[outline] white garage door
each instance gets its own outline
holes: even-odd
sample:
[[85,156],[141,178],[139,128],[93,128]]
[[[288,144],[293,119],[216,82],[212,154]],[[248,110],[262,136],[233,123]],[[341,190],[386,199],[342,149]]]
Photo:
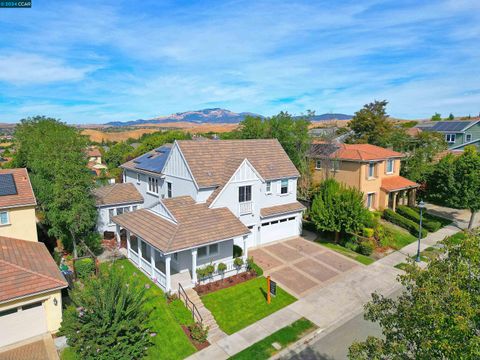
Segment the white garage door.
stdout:
[[47,332],[46,315],[42,302],[36,302],[17,308],[4,311],[0,311],[0,347],[24,340]]
[[299,229],[297,217],[293,216],[268,221],[264,221],[261,223],[260,238],[260,243],[263,244],[283,239],[288,237],[297,236],[299,235]]

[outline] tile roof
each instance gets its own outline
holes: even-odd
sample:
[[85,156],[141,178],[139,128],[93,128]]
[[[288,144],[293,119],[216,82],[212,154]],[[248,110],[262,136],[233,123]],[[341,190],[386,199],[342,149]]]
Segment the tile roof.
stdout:
[[239,165],[246,158],[265,180],[271,180],[288,177],[298,177],[299,173],[280,144],[277,139],[254,139],[252,140],[182,140],[176,141],[187,162],[190,169],[197,183],[201,187],[210,187],[223,185],[229,177],[227,173],[233,174],[231,165],[232,162]]
[[113,222],[125,228],[165,253],[173,252],[191,247],[198,246],[215,241],[223,240],[247,234],[251,231],[226,208],[209,209],[206,204],[197,204],[189,195],[162,200],[162,202],[173,216],[177,222],[170,221],[151,210],[145,209],[138,210],[113,217]]
[[297,201],[296,202],[280,205],[270,207],[262,208],[260,212],[261,217],[267,217],[277,215],[300,211],[305,209],[304,205]]
[[17,191],[17,195],[6,195],[0,196],[0,208],[6,208],[22,206],[32,206],[36,205],[36,201],[30,181],[27,170],[24,168],[19,168],[15,169],[0,169],[0,174],[12,174],[13,176]]
[[399,158],[405,156],[401,153],[370,144],[346,144],[312,143],[310,151],[310,155],[313,157],[326,157],[344,160],[363,161],[381,160],[391,158]]
[[19,297],[30,295],[49,290],[68,287],[68,285],[46,247],[43,243],[16,239],[4,237],[0,237],[0,302],[4,302]]
[[381,188],[382,189],[386,191],[391,191],[400,190],[408,188],[415,188],[420,186],[416,183],[401,176],[388,176],[390,177],[385,177],[382,179]]
[[90,157],[101,157],[102,155],[99,149],[95,147],[91,147],[87,149],[87,156]]
[[143,197],[132,183],[117,183],[115,184],[107,185],[93,190],[93,194],[95,198],[97,206],[101,206],[123,204],[138,203],[144,201]]

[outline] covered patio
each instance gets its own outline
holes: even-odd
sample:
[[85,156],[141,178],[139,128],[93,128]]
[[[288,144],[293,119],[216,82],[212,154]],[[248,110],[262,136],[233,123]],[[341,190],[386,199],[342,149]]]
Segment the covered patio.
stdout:
[[382,182],[381,189],[383,193],[383,208],[389,208],[396,212],[397,206],[402,205],[415,206],[416,202],[416,195],[417,189],[420,185],[412,181],[400,176],[383,178]]
[[[233,252],[234,241],[243,244],[242,260],[245,264],[248,255],[247,246],[247,237],[250,232],[228,209],[209,209],[201,205],[202,209],[196,213],[195,205],[187,212],[177,210],[187,207],[186,203],[180,203],[174,199],[165,202],[174,217],[175,221],[166,218],[156,211],[149,209],[141,209],[114,217],[118,247],[121,243],[121,233],[126,232],[126,246],[128,259],[151,278],[166,292],[177,291],[179,283],[185,288],[191,288],[199,281],[196,270],[214,264],[215,270],[210,279],[216,279],[222,276],[229,276],[244,270],[244,266],[237,268],[234,263]],[[218,272],[218,263],[224,263],[227,267],[225,271]]]

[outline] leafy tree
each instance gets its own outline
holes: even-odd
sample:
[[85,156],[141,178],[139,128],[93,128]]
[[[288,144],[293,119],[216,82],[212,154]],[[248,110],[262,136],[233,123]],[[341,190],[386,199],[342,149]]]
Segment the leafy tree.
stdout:
[[442,119],[441,114],[436,112],[431,118],[432,121],[441,121]]
[[356,112],[349,125],[350,129],[354,132],[353,136],[349,139],[350,142],[357,143],[367,143],[384,147],[388,146],[393,128],[393,123],[388,118],[386,111],[387,101],[383,100],[384,101],[375,101],[372,103],[367,104],[360,110]]
[[[19,167],[24,167],[28,169],[39,208],[45,215],[44,221],[48,228],[49,235],[60,239],[67,250],[74,250],[74,241],[88,239],[98,242],[95,237],[88,236],[95,231],[96,219],[95,203],[91,191],[94,184],[92,176],[86,166],[87,162],[86,150],[88,143],[87,138],[80,135],[78,130],[55,119],[38,116],[33,118],[23,119],[16,129],[15,134],[17,141],[17,152],[14,159],[14,166]],[[92,247],[96,248],[99,243],[91,243]]]
[[104,154],[104,159],[109,168],[115,168],[117,167],[127,160],[128,155],[135,149],[126,142],[119,142],[110,147]]
[[344,186],[333,179],[327,179],[321,183],[314,196],[310,213],[311,220],[314,223],[318,230],[334,232],[336,237],[336,241],[338,241],[340,233],[356,233],[363,228],[363,224],[372,216],[366,207],[362,192],[354,188]]
[[451,112],[448,117],[448,120],[454,120],[455,118],[453,114]]
[[178,130],[173,130],[171,131],[161,131],[149,134],[145,134],[140,137],[139,141],[141,145],[134,150],[130,156],[131,158],[136,157],[154,149],[163,145],[167,143],[172,143],[176,140],[187,140],[191,139],[191,135],[182,131]]
[[240,123],[239,129],[241,138],[246,139],[259,139],[267,137],[267,122],[261,117],[257,116],[253,116],[247,115]]
[[349,350],[349,359],[480,359],[480,233],[467,235],[460,243],[453,238],[446,239],[444,243],[446,248],[444,254],[431,262],[425,270],[415,265],[414,261],[410,260],[406,268],[406,274],[399,276],[399,281],[404,287],[403,293],[396,299],[386,298],[377,294],[372,294],[372,301],[365,306],[365,319],[380,323],[384,338],[368,337],[366,341],[352,344]]
[[473,226],[476,213],[480,210],[480,155],[474,146],[466,146],[462,155],[457,157],[451,154],[440,160],[428,178],[427,185],[428,198],[433,202],[459,209],[468,209],[471,213],[469,224],[469,230]]
[[68,343],[77,355],[84,359],[139,359],[143,357],[151,343],[149,331],[145,324],[145,320],[149,314],[145,310],[144,305],[146,301],[145,288],[126,283],[132,282],[133,278],[128,279],[120,272],[109,268],[100,273],[98,278],[94,277],[88,278],[84,281],[83,286],[76,285],[70,293],[72,304],[64,311],[61,332],[66,335]]

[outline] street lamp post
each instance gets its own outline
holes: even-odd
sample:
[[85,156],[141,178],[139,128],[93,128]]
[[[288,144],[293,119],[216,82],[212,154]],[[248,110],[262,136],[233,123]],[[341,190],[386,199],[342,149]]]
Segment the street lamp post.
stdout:
[[420,219],[419,226],[418,243],[418,247],[417,251],[416,262],[420,262],[420,244],[422,232],[422,220],[423,210],[425,207],[425,203],[422,201],[420,201],[418,205],[418,206],[420,210]]

